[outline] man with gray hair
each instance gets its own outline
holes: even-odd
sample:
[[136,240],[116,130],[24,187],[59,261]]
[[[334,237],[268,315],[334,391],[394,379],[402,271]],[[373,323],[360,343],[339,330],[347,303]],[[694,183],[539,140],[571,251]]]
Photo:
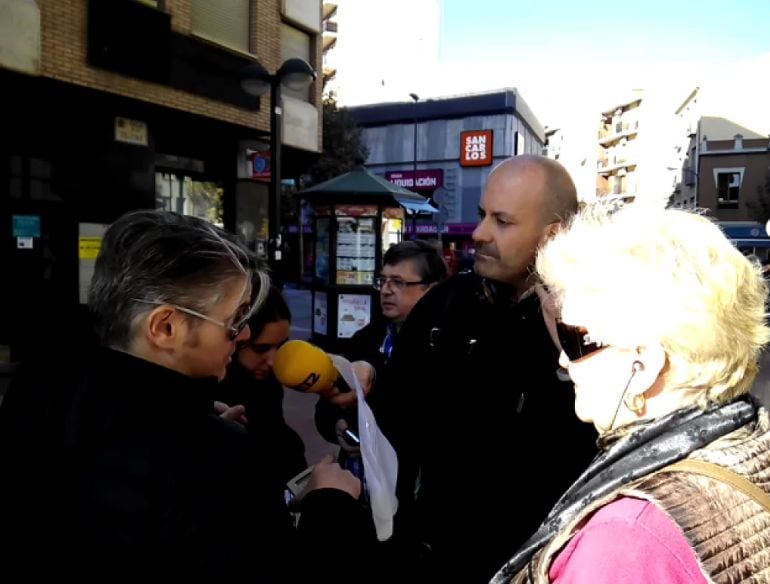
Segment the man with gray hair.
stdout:
[[[79,367],[47,353],[46,367],[22,367],[0,411],[0,445],[5,477],[0,486],[0,531],[6,569],[23,566],[25,575],[128,576],[167,575],[223,578],[243,574],[257,582],[289,582],[310,577],[324,579],[325,568],[340,581],[330,562],[338,540],[365,541],[366,517],[356,500],[360,493],[360,481],[327,460],[316,465],[301,506],[302,518],[298,531],[291,524],[277,467],[239,425],[214,414],[213,396],[238,342],[249,337],[248,319],[267,293],[269,278],[256,268],[249,252],[228,234],[200,219],[159,211],[136,211],[119,218],[106,232],[88,297],[102,346]],[[302,563],[290,560],[296,553],[304,556]],[[309,574],[298,573],[308,565]]]

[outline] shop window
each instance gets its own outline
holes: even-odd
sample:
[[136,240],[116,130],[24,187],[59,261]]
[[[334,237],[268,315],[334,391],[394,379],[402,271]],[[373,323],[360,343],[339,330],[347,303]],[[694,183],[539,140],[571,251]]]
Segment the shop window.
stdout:
[[158,172],[156,176],[156,208],[201,218],[206,220],[218,226],[223,228],[223,190],[221,185],[215,182],[195,180],[191,177],[182,174]]
[[192,31],[196,35],[226,47],[242,52],[249,52],[250,46],[249,38],[250,34],[251,0],[192,0]]

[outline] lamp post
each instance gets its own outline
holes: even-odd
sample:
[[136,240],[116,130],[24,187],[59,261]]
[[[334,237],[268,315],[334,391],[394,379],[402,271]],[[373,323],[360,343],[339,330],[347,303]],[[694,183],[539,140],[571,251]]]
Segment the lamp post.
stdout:
[[316,78],[316,73],[307,62],[299,58],[290,58],[283,63],[275,74],[269,73],[261,64],[254,62],[245,68],[241,82],[241,87],[247,94],[258,97],[270,92],[270,160],[270,180],[268,214],[268,260],[275,273],[281,260],[282,248],[280,225],[281,213],[280,209],[281,181],[282,119],[282,101],[281,92],[282,86],[296,90],[307,88]]
[[[414,102],[413,111],[413,166],[412,189],[416,194],[417,190],[417,103],[420,98],[416,93],[410,93],[409,95]],[[416,213],[413,212],[413,218],[412,239],[416,239],[417,234],[416,231]]]

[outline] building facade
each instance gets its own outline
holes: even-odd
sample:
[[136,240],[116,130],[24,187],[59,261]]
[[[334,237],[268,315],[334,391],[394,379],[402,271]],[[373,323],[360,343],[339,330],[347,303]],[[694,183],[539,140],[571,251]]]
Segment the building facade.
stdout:
[[614,105],[601,113],[598,132],[598,153],[596,179],[596,196],[629,202],[639,200],[665,205],[671,193],[676,167],[672,146],[676,138],[674,106],[664,93],[635,90],[630,97]]
[[541,154],[545,140],[544,128],[515,89],[505,89],[493,92],[420,101],[416,94],[411,102],[384,103],[350,108],[362,131],[363,140],[369,151],[367,167],[388,180],[427,197],[439,211],[431,216],[407,223],[408,232],[415,226],[418,236],[436,238],[439,233],[447,248],[450,242],[459,251],[470,246],[470,236],[478,220],[478,208],[483,187],[492,168],[503,159],[520,154]]
[[[322,58],[320,0],[140,0],[0,0],[0,81],[4,86],[5,105],[0,112],[0,222],[6,229],[0,258],[9,283],[0,294],[0,345],[10,347],[11,359],[20,359],[36,338],[36,331],[81,310],[103,231],[126,210],[159,207],[203,217],[241,235],[257,250],[266,235],[268,187],[265,160],[269,160],[270,98],[250,96],[240,87],[245,67],[257,63],[272,73],[289,57],[302,57],[319,71]],[[283,176],[300,175],[320,152],[320,81],[303,91],[283,90]]]

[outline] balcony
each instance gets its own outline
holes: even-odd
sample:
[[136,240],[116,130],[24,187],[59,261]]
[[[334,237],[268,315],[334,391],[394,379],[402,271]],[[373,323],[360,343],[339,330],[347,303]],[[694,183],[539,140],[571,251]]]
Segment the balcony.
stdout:
[[612,143],[625,137],[629,137],[638,134],[639,120],[630,120],[613,123],[615,124],[604,124],[600,129],[598,134],[599,144],[604,146]]
[[597,172],[602,175],[608,175],[617,170],[635,167],[637,164],[635,153],[633,149],[621,149],[616,152],[610,151],[606,158],[600,158],[597,162]]

